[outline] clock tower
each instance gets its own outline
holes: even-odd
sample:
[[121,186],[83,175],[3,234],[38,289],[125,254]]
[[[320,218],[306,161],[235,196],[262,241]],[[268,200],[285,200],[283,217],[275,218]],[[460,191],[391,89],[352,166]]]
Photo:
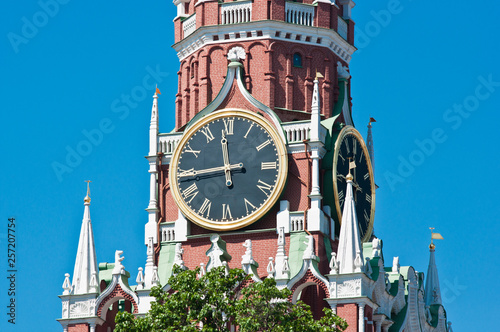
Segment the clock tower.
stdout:
[[[349,62],[354,51],[354,23],[351,17],[353,0],[249,0],[227,1],[203,0],[173,0],[176,7],[174,48],[180,60],[176,98],[175,127],[170,133],[159,133],[159,102],[157,92],[153,97],[149,136],[149,162],[150,190],[144,241],[148,252],[145,268],[139,267],[135,286],[128,286],[129,274],[121,264],[121,252],[117,251],[114,264],[101,262],[95,282],[84,286],[93,290],[76,294],[67,274],[64,284],[62,324],[66,331],[79,331],[80,327],[99,332],[113,330],[116,311],[122,309],[141,315],[147,312],[153,299],[149,294],[151,287],[160,284],[167,288],[174,264],[190,270],[200,266],[202,273],[215,267],[242,268],[256,283],[265,278],[275,278],[278,287],[292,290],[292,302],[302,301],[311,306],[315,318],[321,318],[323,308],[331,308],[349,324],[348,331],[447,331],[445,311],[441,303],[433,250],[431,254],[433,278],[423,290],[423,275],[410,267],[400,267],[398,257],[394,257],[391,268],[384,260],[382,241],[373,234],[376,188],[370,154],[361,134],[355,127],[351,115]],[[436,294],[431,300],[423,300],[427,288]]]

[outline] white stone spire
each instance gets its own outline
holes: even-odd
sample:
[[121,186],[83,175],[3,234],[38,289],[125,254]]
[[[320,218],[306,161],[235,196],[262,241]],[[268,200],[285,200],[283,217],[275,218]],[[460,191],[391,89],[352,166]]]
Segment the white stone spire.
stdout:
[[431,228],[432,235],[431,239],[431,243],[429,246],[430,251],[430,255],[429,264],[426,277],[425,290],[425,305],[429,306],[433,304],[442,304],[438,273],[437,267],[435,261],[435,246],[433,243],[433,239],[443,239],[439,233],[432,233],[433,228]]
[[347,182],[347,190],[342,217],[342,221],[340,233],[338,251],[337,255],[339,274],[358,272],[361,272],[360,263],[358,262],[364,262],[363,257],[360,237],[354,199],[353,198],[353,178],[349,170],[349,173],[346,178]]
[[158,96],[157,94],[159,91],[157,87],[156,90],[153,96],[153,102],[151,114],[150,128],[149,153],[150,156],[155,156],[157,153],[157,137],[159,129],[158,128]]
[[307,229],[310,231],[321,231],[326,233],[326,224],[323,211],[321,209],[322,196],[320,190],[320,160],[325,151],[323,144],[320,139],[321,116],[320,111],[319,79],[324,77],[320,73],[316,73],[316,77],[314,81],[314,85],[311,108],[311,125],[309,143],[311,154],[312,163],[311,172],[312,176],[311,183],[311,191],[309,197],[311,202],[310,207],[307,213]]
[[84,213],[80,235],[77,254],[75,264],[72,284],[73,290],[72,294],[84,294],[97,292],[97,263],[90,214],[89,205],[90,207],[90,194],[89,185],[90,181],[87,181],[87,194],[84,200]]

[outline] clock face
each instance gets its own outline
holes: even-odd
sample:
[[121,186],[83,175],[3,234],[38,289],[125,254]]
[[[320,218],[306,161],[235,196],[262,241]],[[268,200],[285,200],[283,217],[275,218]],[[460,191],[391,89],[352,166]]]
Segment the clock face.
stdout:
[[346,126],[341,131],[335,145],[333,176],[334,191],[338,218],[341,224],[347,186],[346,177],[349,172],[349,164],[352,160],[355,164],[355,168],[351,169],[351,173],[353,176],[353,197],[355,202],[358,225],[360,232],[360,237],[362,241],[367,241],[371,237],[375,208],[375,187],[372,168],[370,158],[368,152],[361,135],[357,130],[350,126]]
[[287,157],[285,145],[273,127],[262,117],[246,111],[233,109],[216,112],[206,116],[187,131],[174,151],[170,168],[170,185],[178,206],[187,218],[200,226],[214,230],[234,230],[248,225],[259,219],[272,207],[279,197],[285,185],[287,166]]

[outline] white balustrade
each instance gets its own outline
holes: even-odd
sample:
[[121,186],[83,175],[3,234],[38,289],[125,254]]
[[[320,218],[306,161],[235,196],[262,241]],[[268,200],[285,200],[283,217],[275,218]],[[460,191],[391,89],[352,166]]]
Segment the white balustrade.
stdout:
[[302,25],[313,26],[314,16],[314,10],[315,12],[314,6],[307,4],[298,3],[290,2],[286,2],[285,5],[286,18],[286,22],[296,24]]
[[160,234],[161,242],[168,242],[175,241],[175,223],[171,223],[167,224],[161,224],[160,229]]
[[338,20],[338,32],[340,36],[346,40],[347,40],[348,31],[348,27],[346,21],[342,18],[339,15]]
[[236,1],[234,2],[227,2],[221,4],[221,20],[222,24],[231,24],[242,23],[251,21],[252,1]]
[[304,212],[299,211],[297,212],[291,212],[290,215],[290,231],[294,232],[295,231],[304,231]]
[[162,152],[164,154],[172,154],[172,153],[175,148],[175,147],[182,136],[182,133],[173,133],[175,134],[171,134],[163,135],[158,137],[158,152]]
[[[311,125],[310,121],[298,121],[283,123],[282,126],[289,144],[294,143],[301,143],[305,140],[309,139],[309,133]],[[322,126],[320,126],[320,130],[319,134],[321,142],[325,143],[326,134],[327,130]]]
[[196,14],[193,14],[182,22],[183,32],[183,38],[185,38],[195,31],[196,29]]

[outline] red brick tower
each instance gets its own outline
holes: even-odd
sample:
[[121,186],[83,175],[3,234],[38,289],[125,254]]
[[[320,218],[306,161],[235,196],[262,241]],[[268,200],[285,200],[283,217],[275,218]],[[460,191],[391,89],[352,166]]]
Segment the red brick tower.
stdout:
[[180,62],[174,131],[159,134],[158,95],[154,95],[149,136],[150,195],[145,233],[147,260],[144,269],[140,266],[135,286],[129,286],[129,274],[121,263],[121,251],[116,251],[114,263],[100,263],[97,276],[95,258],[87,198],[81,236],[86,253],[77,255],[73,284],[68,273],[63,284],[61,323],[65,331],[112,331],[117,310],[125,310],[140,315],[147,313],[153,299],[150,295],[151,287],[160,284],[166,287],[174,265],[192,269],[199,267],[204,271],[215,267],[242,268],[256,283],[265,278],[275,278],[278,287],[292,290],[292,302],[303,301],[311,306],[315,318],[320,318],[323,308],[330,307],[349,324],[347,331],[447,331],[446,316],[441,300],[433,247],[431,251],[428,284],[424,290],[424,276],[410,266],[401,267],[397,256],[390,267],[385,265],[382,242],[372,234],[375,208],[375,185],[370,153],[361,135],[354,127],[351,115],[349,62],[354,51],[354,23],[351,19],[352,0],[308,0],[301,2],[278,0],[253,0],[225,2],[210,0],[174,0],[178,13],[175,19],[175,46]]
[[[311,305],[316,315],[320,317],[322,308],[329,305],[323,299],[328,297],[327,283],[317,280],[328,273],[332,249],[336,248],[335,221],[330,215],[336,206],[331,197],[324,205],[321,189],[324,179],[320,173],[321,161],[331,147],[325,145],[329,130],[340,124],[352,125],[349,101],[349,76],[347,68],[353,52],[354,24],[349,15],[354,4],[351,0],[337,2],[308,0],[301,2],[255,0],[223,2],[210,1],[175,1],[178,11],[175,20],[175,49],[180,60],[178,91],[176,95],[176,133],[160,134],[155,141],[157,129],[156,97],[153,112],[149,160],[152,184],[156,177],[158,196],[152,196],[150,202],[150,222],[146,232],[146,244],[151,237],[155,247],[155,260],[160,280],[163,285],[170,274],[175,243],[182,243],[184,265],[191,269],[203,263],[206,267],[210,250],[219,242],[224,244],[229,268],[242,267],[240,259],[245,253],[244,241],[251,239],[254,259],[258,264],[256,279],[275,273],[275,277],[295,292],[294,301],[301,299]],[[241,108],[257,113],[263,113],[268,120],[273,120],[272,112],[279,120],[273,123],[286,137],[288,168],[286,186],[280,198],[265,216],[248,226],[232,231],[216,231],[199,226],[179,211],[170,186],[169,171],[172,153],[184,131],[212,112],[229,108]],[[315,243],[309,261],[311,268],[302,271],[308,234],[312,235]],[[231,52],[237,52],[240,69],[234,75],[228,66]],[[288,260],[289,272],[278,271],[284,260]],[[277,242],[282,227],[282,246]],[[332,121],[326,125],[319,124],[330,117]],[[153,235],[153,220],[157,226]],[[244,87],[238,86],[238,79]]]

